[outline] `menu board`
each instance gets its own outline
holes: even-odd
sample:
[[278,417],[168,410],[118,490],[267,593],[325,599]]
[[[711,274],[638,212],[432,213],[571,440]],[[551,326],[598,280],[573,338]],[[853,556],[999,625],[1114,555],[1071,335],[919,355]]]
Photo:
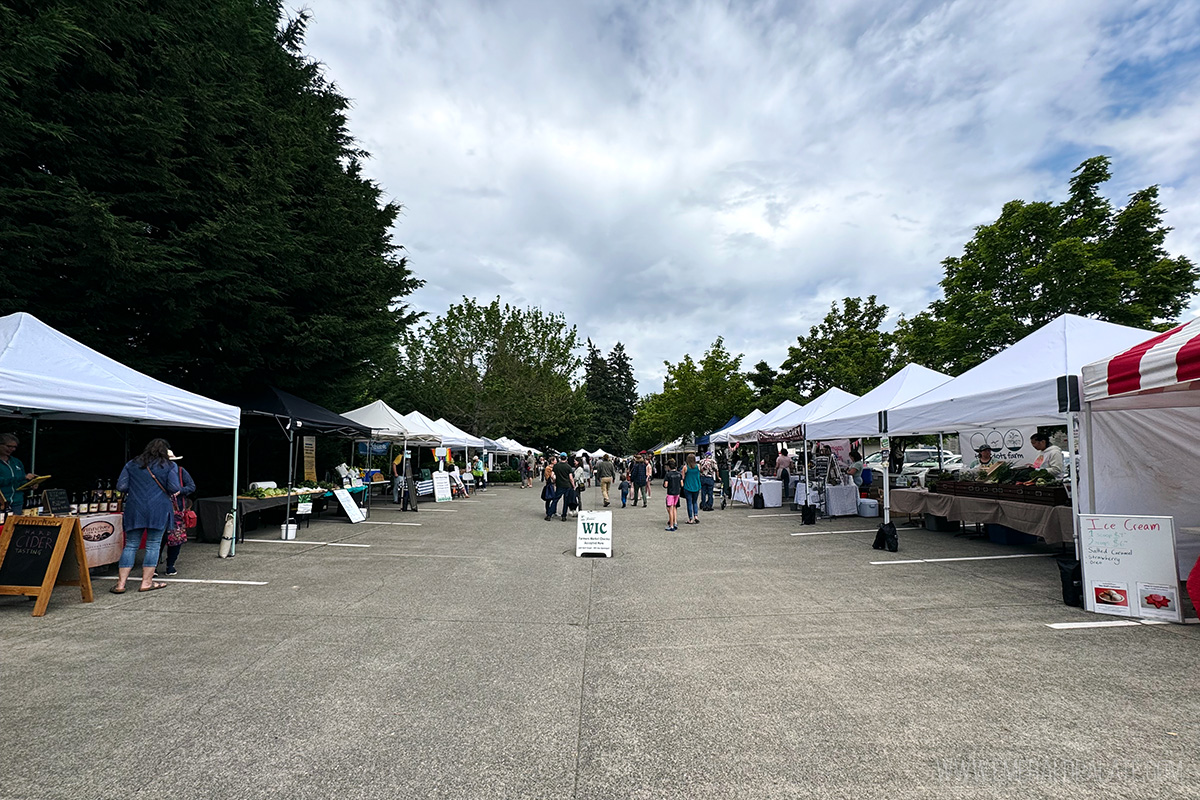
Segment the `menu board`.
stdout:
[[1173,517],[1080,514],[1080,528],[1085,608],[1091,612],[1119,616],[1182,622],[1177,575]]

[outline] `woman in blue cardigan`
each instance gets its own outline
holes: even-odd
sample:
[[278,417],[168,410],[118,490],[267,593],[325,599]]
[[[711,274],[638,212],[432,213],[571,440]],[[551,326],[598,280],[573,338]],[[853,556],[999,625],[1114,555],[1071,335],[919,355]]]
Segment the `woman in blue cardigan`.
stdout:
[[158,438],[150,441],[141,455],[130,461],[124,466],[117,483],[117,489],[126,494],[123,523],[125,542],[118,566],[118,581],[110,591],[118,595],[126,591],[126,583],[134,566],[143,530],[146,537],[145,554],[143,560],[141,585],[137,591],[144,592],[165,588],[167,583],[153,581],[158,562],[163,536],[173,517],[172,497],[181,491],[179,471],[173,468],[169,459],[169,445],[164,439]]

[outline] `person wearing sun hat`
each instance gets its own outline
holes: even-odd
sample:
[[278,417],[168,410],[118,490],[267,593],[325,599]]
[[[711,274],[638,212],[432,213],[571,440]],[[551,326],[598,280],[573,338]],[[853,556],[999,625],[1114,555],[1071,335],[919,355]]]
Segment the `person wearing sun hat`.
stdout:
[[[175,508],[182,510],[188,509],[191,504],[190,496],[194,494],[196,488],[193,479],[185,468],[179,463],[183,457],[168,449],[167,457],[176,473],[182,490],[173,500]],[[167,529],[166,538],[166,576],[173,576],[178,574],[176,563],[183,545],[186,541],[186,529],[173,526]]]

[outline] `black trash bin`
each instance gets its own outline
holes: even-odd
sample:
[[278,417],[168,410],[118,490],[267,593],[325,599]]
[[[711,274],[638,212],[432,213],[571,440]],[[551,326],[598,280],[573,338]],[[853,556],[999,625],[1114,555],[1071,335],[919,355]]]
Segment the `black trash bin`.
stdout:
[[1067,606],[1083,607],[1082,590],[1082,577],[1080,560],[1073,558],[1060,557],[1056,559],[1060,572],[1062,587],[1063,601]]

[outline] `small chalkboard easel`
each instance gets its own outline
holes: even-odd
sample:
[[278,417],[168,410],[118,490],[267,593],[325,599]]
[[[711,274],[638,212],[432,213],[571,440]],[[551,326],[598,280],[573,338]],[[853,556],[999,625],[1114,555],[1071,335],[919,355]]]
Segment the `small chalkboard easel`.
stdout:
[[45,614],[54,587],[64,585],[81,587],[82,602],[94,602],[81,528],[78,517],[47,517],[9,516],[0,535],[0,595],[22,595],[38,598],[32,613],[36,618]]
[[412,471],[410,458],[404,458],[404,495],[401,509],[416,512],[418,512],[418,506],[416,484]]

